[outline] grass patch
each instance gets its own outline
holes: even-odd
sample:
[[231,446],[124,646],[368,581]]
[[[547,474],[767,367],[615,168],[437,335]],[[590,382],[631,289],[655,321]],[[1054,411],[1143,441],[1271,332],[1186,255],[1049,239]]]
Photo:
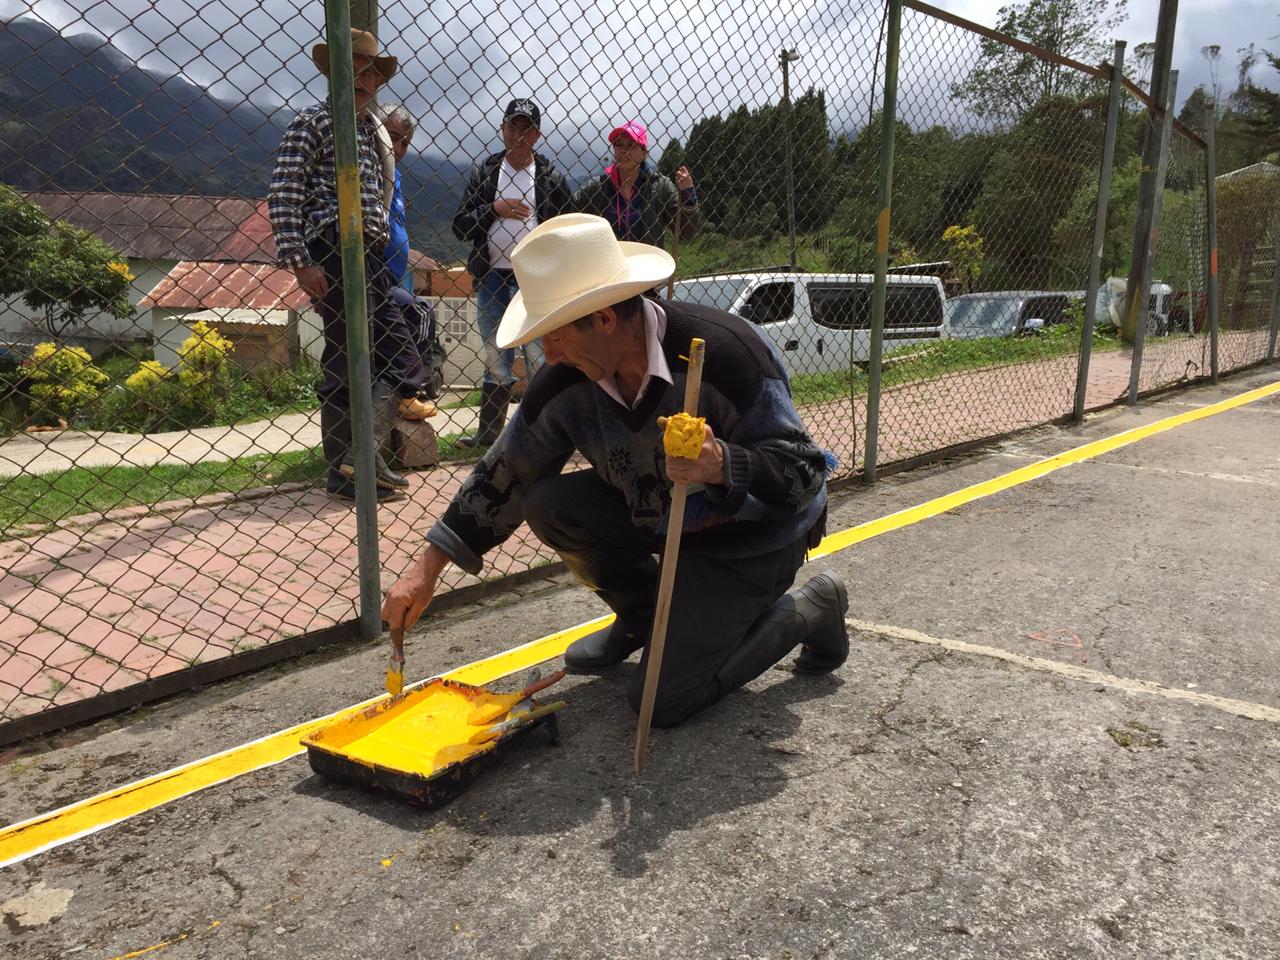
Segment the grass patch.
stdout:
[[474,447],[463,448],[456,445],[456,441],[463,435],[459,433],[441,434],[437,439],[441,462],[462,462],[479,460],[488,447],[483,447],[478,449]]
[[473,390],[457,401],[443,405],[442,409],[457,409],[467,407],[474,407],[479,406],[482,401],[482,391],[478,388]]
[[20,524],[46,524],[84,513],[101,512],[137,504],[149,505],[168,500],[303,481],[313,483],[323,482],[326,467],[318,447],[279,454],[252,456],[229,461],[144,467],[119,467],[78,468],[56,473],[0,478],[0,536],[11,537],[11,528]]
[[[886,388],[935,378],[952,373],[1031,363],[1066,355],[1078,355],[1080,342],[1080,329],[1072,323],[1053,326],[1045,333],[1035,336],[923,341],[908,345],[886,354],[882,372],[882,386]],[[869,380],[864,369],[856,367],[850,371],[798,375],[792,378],[792,393],[797,406],[812,405],[850,396],[851,384],[854,396],[866,395]],[[1092,348],[1096,352],[1119,349],[1121,345],[1115,335],[1095,329]]]

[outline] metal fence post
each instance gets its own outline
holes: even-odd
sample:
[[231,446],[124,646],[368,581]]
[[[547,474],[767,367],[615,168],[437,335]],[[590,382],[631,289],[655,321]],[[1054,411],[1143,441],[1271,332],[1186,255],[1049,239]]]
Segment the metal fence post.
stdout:
[[1172,125],[1178,77],[1178,71],[1172,69],[1169,73],[1167,100],[1159,134],[1159,156],[1155,177],[1155,191],[1150,213],[1150,226],[1139,291],[1137,305],[1129,307],[1136,312],[1137,322],[1135,326],[1128,402],[1131,406],[1137,403],[1137,398],[1148,316],[1151,283],[1158,245],[1158,237],[1172,136]]
[[1273,251],[1274,265],[1270,331],[1269,336],[1267,358],[1268,362],[1274,362],[1276,358],[1277,337],[1280,332],[1280,215],[1273,222]]
[[1206,213],[1209,255],[1206,280],[1209,321],[1211,381],[1217,383],[1219,376],[1219,321],[1220,299],[1218,268],[1219,256],[1217,235],[1216,164],[1215,132],[1216,126],[1216,104],[1211,101],[1206,110]]
[[358,162],[350,9],[347,0],[326,0],[326,19],[330,58],[330,94],[333,116],[348,369],[348,389],[355,462],[357,541],[361,633],[367,640],[379,635],[381,597],[376,508],[375,463],[369,335],[360,176]]
[[1116,41],[1112,63],[1103,151],[1101,162],[1093,241],[1084,307],[1084,325],[1079,356],[1073,418],[1076,423],[1082,421],[1085,407],[1093,332],[1096,321],[1095,315],[1100,283],[1115,147],[1120,105],[1123,94],[1123,71],[1126,41]]
[[897,91],[897,86],[902,0],[887,0],[888,6],[881,151],[879,177],[877,231],[872,309],[866,432],[864,460],[864,481],[872,484],[875,480],[878,439],[878,425],[881,394],[883,340],[887,286],[887,276]]

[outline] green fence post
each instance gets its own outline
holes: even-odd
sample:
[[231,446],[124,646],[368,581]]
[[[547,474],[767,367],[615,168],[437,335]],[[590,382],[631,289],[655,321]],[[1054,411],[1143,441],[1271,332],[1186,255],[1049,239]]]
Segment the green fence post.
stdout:
[[362,636],[369,640],[381,634],[381,597],[376,508],[375,467],[368,313],[367,309],[363,221],[354,99],[354,80],[349,0],[326,0],[326,25],[330,54],[330,97],[333,116],[348,369],[348,393],[354,443],[358,569],[360,592],[360,620]]
[[1209,254],[1206,283],[1208,300],[1211,381],[1217,383],[1219,376],[1219,325],[1220,295],[1218,269],[1219,257],[1217,233],[1216,174],[1216,149],[1215,144],[1216,104],[1210,102],[1206,111],[1206,213]]
[[897,86],[902,0],[888,0],[882,134],[878,197],[879,212],[876,229],[875,277],[873,290],[867,410],[864,462],[864,481],[869,484],[875,481],[878,444],[878,426],[881,392],[883,340],[887,286],[888,251],[890,228]]
[[1101,279],[1102,259],[1104,246],[1120,104],[1123,96],[1123,71],[1126,41],[1115,41],[1107,114],[1095,217],[1095,225],[1084,307],[1084,325],[1079,356],[1076,389],[1073,410],[1073,421],[1078,422],[1083,420],[1086,398],[1093,332],[1096,321],[1095,313]]
[[1178,70],[1169,70],[1168,97],[1164,105],[1164,113],[1159,134],[1159,157],[1155,173],[1154,192],[1149,215],[1149,229],[1146,252],[1143,262],[1138,301],[1129,298],[1129,309],[1136,312],[1128,402],[1131,406],[1137,403],[1140,377],[1150,305],[1150,290],[1158,246],[1158,238],[1173,130],[1172,126],[1178,76]]

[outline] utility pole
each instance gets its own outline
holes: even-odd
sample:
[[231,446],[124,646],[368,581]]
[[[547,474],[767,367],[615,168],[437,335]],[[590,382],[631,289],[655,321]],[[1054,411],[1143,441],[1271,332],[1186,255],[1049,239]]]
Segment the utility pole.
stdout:
[[1150,276],[1149,263],[1155,248],[1154,224],[1156,197],[1162,185],[1156,182],[1164,130],[1162,109],[1169,102],[1168,87],[1177,12],[1177,0],[1161,0],[1158,15],[1150,94],[1151,103],[1144,137],[1141,172],[1132,245],[1132,255],[1126,290],[1126,303],[1121,325],[1121,338],[1130,343],[1135,342],[1138,323],[1145,323],[1149,292],[1142,279]]
[[797,259],[794,188],[792,128],[792,111],[789,87],[789,64],[800,59],[798,51],[794,49],[781,48],[777,58],[782,70],[784,112],[784,132],[786,155],[786,184],[788,228],[790,247],[790,265],[793,270],[797,268]]

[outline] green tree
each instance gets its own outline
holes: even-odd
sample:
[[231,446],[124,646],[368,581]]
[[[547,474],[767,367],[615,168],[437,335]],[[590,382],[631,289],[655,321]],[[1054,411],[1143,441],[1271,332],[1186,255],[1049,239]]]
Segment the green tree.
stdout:
[[[1035,104],[1048,97],[1080,97],[1088,91],[1094,79],[1072,68],[1021,51],[999,41],[984,38],[980,42],[980,58],[966,78],[952,87],[951,95],[967,104],[975,115],[1012,122],[1023,116]],[[1127,19],[1127,0],[1052,0],[1029,0],[999,8],[995,29],[1055,54],[1089,63],[1110,60],[1113,30]]]
[[10,188],[0,184],[0,295],[19,295],[29,307],[43,312],[45,327],[55,340],[59,340],[90,311],[101,311],[122,319],[134,314],[127,295],[133,278],[122,255],[92,234],[63,221],[52,221],[35,205]]
[[988,267],[984,272],[985,285],[995,289],[1046,288],[1061,282],[1077,286],[1087,271],[1089,243],[1088,234],[1063,246],[1055,245],[1055,227],[1072,206],[1077,192],[1089,179],[1096,185],[1105,97],[1082,102],[1060,96],[1039,102],[1011,132],[993,157],[980,196],[974,208],[973,222],[984,239]]

